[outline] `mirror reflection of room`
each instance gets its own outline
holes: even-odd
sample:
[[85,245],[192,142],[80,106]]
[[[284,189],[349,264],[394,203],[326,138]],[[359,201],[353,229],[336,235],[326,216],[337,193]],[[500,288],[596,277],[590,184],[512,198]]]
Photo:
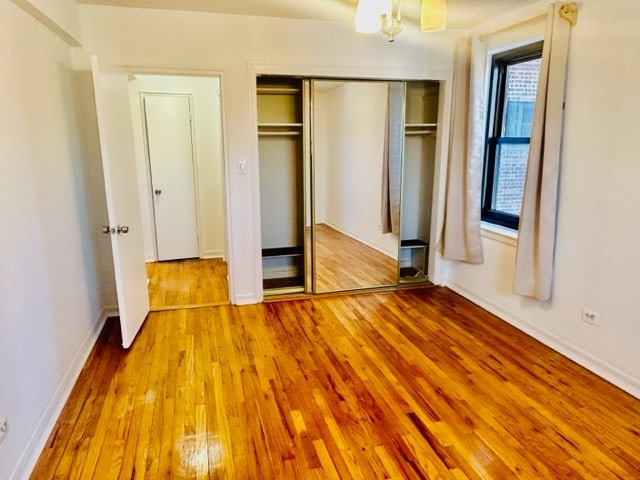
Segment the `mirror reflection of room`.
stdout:
[[151,310],[158,310],[228,303],[227,268],[225,257],[225,233],[222,134],[219,78],[158,75],[136,75],[131,77],[129,87],[132,112],[145,256],[147,263],[148,286]]
[[[397,283],[397,271],[400,191],[401,131],[388,126],[402,125],[388,117],[401,114],[390,107],[390,83],[366,81],[313,81],[313,133],[314,229],[315,291],[320,293],[392,285]],[[383,198],[387,204],[383,209]]]

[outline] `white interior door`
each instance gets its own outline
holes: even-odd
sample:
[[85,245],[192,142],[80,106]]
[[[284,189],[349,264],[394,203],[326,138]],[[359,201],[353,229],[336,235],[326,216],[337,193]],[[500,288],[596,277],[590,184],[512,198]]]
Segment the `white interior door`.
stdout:
[[144,96],[144,106],[146,125],[148,150],[150,163],[154,210],[156,240],[158,260],[169,260],[199,257],[197,227],[196,204],[190,99],[187,95],[150,94]]
[[119,313],[121,326],[123,347],[129,348],[149,312],[149,303],[136,175],[132,124],[130,111],[127,73],[99,64],[95,55],[92,59],[92,67],[97,117],[105,184],[106,200],[108,211]]

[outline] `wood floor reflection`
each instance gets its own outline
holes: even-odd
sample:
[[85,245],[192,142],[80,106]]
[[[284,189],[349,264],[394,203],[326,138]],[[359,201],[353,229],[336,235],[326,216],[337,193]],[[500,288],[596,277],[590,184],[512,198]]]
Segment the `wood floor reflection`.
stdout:
[[315,228],[316,256],[316,292],[326,292],[357,289],[361,288],[393,285],[397,285],[397,260],[325,224],[316,224]]
[[65,479],[299,479],[497,479],[640,479],[640,402],[447,289],[432,288],[328,297],[238,307],[228,306],[151,313],[130,350],[121,350],[118,322],[109,321],[87,361],[31,476],[32,480]]
[[229,303],[227,276],[227,263],[221,259],[188,259],[184,260],[167,261],[147,263],[148,286],[151,311],[196,306],[209,306]]

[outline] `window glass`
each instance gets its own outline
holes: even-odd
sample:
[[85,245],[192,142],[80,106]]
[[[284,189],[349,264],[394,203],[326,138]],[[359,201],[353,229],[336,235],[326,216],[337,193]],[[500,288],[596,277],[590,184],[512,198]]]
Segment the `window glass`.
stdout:
[[519,216],[521,207],[529,146],[528,144],[503,144],[498,146],[496,157],[496,164],[494,186],[494,192],[492,206],[493,210],[504,212],[512,215]]
[[485,158],[484,190],[482,209],[482,220],[517,229],[523,194],[530,139],[533,122],[540,67],[542,42],[495,55],[492,60],[491,89]]
[[513,64],[507,66],[507,79],[506,77],[504,136],[530,137],[540,69],[540,58]]

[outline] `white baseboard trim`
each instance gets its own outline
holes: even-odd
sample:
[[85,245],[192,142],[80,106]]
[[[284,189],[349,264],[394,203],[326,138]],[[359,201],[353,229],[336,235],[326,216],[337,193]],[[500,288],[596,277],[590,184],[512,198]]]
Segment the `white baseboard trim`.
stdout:
[[112,315],[112,310],[105,308],[100,313],[94,324],[94,328],[90,331],[73,359],[62,380],[38,421],[35,429],[13,471],[9,476],[9,480],[27,480],[31,473],[53,429],[90,353],[103,329],[106,319]]
[[102,321],[106,321],[106,318],[113,317],[118,317],[119,315],[119,310],[117,305],[108,305],[103,308],[102,313]]
[[396,251],[394,254],[392,254],[381,247],[372,243],[366,239],[357,234],[352,233],[337,226],[331,223],[325,221],[324,223],[335,230],[358,241],[359,242],[395,260],[398,254]]
[[232,300],[233,305],[247,305],[259,303],[262,300],[258,300],[255,294],[251,293],[253,294],[245,294],[235,295]]
[[200,258],[205,259],[209,259],[220,258],[224,260],[225,258],[225,252],[222,250],[212,250],[210,251],[203,251],[201,254]]
[[515,327],[529,335],[561,354],[574,361],[585,368],[635,397],[640,399],[640,379],[634,377],[612,365],[594,356],[580,348],[558,337],[552,333],[514,315],[495,303],[473,293],[462,286],[452,282],[447,282],[446,286]]

